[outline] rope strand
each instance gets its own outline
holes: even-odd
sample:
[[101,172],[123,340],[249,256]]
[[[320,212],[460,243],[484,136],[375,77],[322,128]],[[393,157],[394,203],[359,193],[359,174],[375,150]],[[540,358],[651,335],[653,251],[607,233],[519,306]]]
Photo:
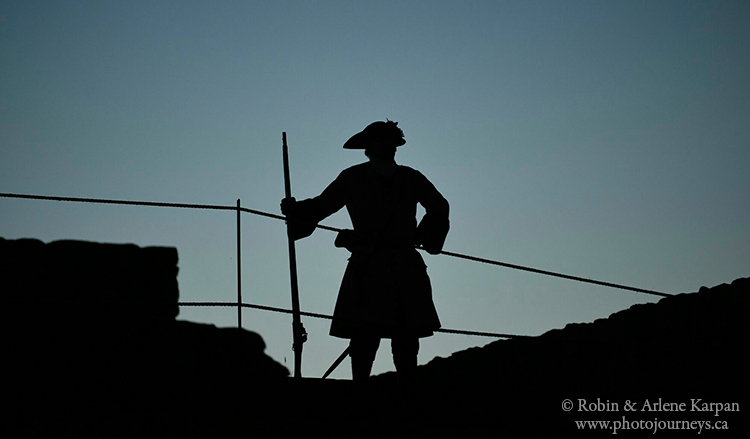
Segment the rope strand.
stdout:
[[[223,210],[238,210],[237,206],[230,206],[195,204],[134,201],[86,198],[45,196],[7,193],[0,193],[0,197],[26,199],[58,201],[79,202],[105,204],[133,205],[142,206]],[[581,282],[614,288],[632,291],[664,297],[673,296],[671,294],[600,281],[517,265],[447,251],[443,251],[439,254],[453,257],[519,270]],[[284,216],[247,208],[239,207],[239,211],[270,218],[287,221]],[[335,232],[339,232],[343,229],[317,224],[317,228]]]
[[[464,330],[444,329],[442,328],[435,331],[437,332],[464,335],[479,336],[501,338],[525,338],[529,336],[486,332],[470,331]],[[237,307],[238,303],[234,302],[178,302],[179,306],[214,307]],[[280,313],[293,314],[292,310],[288,309],[247,303],[243,303],[238,305],[245,308],[249,308]],[[310,317],[322,319],[333,320],[333,316],[324,314],[300,311],[300,315]]]
[[442,251],[441,254],[463,259],[495,265],[513,269],[520,270],[556,277],[582,282],[627,290],[666,297],[670,296],[673,294],[664,293],[616,284],[578,277],[564,274],[511,264],[501,262],[452,252]]

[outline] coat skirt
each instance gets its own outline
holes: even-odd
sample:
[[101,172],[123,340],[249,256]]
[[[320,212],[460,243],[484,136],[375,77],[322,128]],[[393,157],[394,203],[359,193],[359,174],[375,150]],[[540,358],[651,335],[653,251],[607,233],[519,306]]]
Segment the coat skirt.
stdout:
[[441,326],[432,298],[432,290],[426,267],[421,255],[413,248],[401,247],[380,249],[371,254],[352,254],[343,277],[330,330],[330,335],[341,338],[350,338],[363,335],[384,338],[392,338],[396,336],[405,336],[428,337]]

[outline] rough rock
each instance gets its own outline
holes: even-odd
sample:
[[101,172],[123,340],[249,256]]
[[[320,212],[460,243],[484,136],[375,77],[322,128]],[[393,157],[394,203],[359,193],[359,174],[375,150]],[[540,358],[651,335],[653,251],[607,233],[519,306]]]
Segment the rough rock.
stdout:
[[178,313],[177,250],[172,248],[73,241],[58,241],[46,244],[34,239],[8,240],[0,238],[1,296],[5,310],[4,327],[4,399],[11,406],[5,414],[10,421],[4,428],[16,437],[203,437],[216,429],[215,422],[235,407],[235,395],[243,395],[242,408],[263,419],[262,413],[275,407],[267,398],[268,388],[289,375],[289,371],[266,355],[264,341],[258,333],[236,328],[218,328],[213,325],[175,320]]

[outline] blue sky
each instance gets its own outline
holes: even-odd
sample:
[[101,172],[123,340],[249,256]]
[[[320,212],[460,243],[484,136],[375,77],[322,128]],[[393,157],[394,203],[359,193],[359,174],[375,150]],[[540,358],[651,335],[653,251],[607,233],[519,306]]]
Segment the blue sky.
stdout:
[[[747,276],[750,266],[750,172],[750,84],[750,7],[747,2],[627,1],[380,1],[152,1],[4,1],[0,7],[0,192],[64,196],[232,205],[240,198],[243,206],[276,213],[283,194],[281,132],[288,134],[293,193],[298,199],[317,195],[342,169],[366,160],[360,152],[342,150],[343,142],[371,122],[387,118],[398,121],[408,140],[395,159],[423,172],[450,202],[452,227],[445,250],[670,293],[688,292]],[[236,296],[235,221],[234,213],[0,199],[0,235],[6,238],[75,239],[178,247],[181,299],[188,301],[232,301]],[[590,321],[656,297],[561,280],[438,256],[425,255],[441,320],[447,328],[534,335],[575,322]],[[249,303],[290,307],[285,228],[279,220],[243,215],[243,298]],[[334,234],[321,230],[297,245],[302,309],[331,314],[348,253],[333,247]],[[292,370],[291,318],[247,309],[242,316],[245,327],[264,336],[269,354]],[[320,376],[347,344],[328,336],[328,321],[302,319],[311,337],[305,348],[303,376]],[[440,334],[423,341],[420,363],[491,340]],[[228,326],[236,324],[235,309],[182,309],[179,318]],[[394,369],[385,343],[376,360],[375,373]],[[351,226],[344,210],[324,222],[335,227]],[[348,363],[333,376],[349,378]]]

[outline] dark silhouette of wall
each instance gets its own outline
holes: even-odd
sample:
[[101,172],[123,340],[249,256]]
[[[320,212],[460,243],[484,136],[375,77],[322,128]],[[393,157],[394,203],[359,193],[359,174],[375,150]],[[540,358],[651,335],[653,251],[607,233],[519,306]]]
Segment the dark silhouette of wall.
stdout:
[[226,395],[242,394],[245,414],[258,416],[274,407],[265,390],[275,381],[288,376],[288,370],[264,354],[265,344],[259,334],[245,330],[175,320],[178,313],[177,250],[171,248],[70,241],[59,241],[46,244],[33,239],[7,240],[0,238],[0,265],[2,269],[2,298],[5,312],[3,361],[8,385],[4,389],[4,399],[10,406],[7,414],[18,434],[47,437],[111,437],[115,434],[131,437],[201,436],[216,429],[214,424],[236,401]]
[[[243,436],[406,437],[558,437],[602,436],[611,432],[576,430],[574,420],[647,420],[728,421],[728,431],[702,432],[701,436],[746,437],[747,383],[748,309],[750,278],[631,307],[591,323],[573,323],[537,337],[497,341],[436,359],[418,368],[416,385],[400,386],[394,373],[379,375],[362,385],[349,381],[288,378],[288,370],[265,355],[262,337],[249,331],[177,320],[177,250],[66,241],[46,244],[33,240],[0,240],[0,260],[4,317],[3,371],[8,437],[239,437]],[[610,402],[643,401],[686,402],[698,398],[706,402],[739,403],[741,411],[714,415],[690,412],[592,412],[564,411],[561,406],[565,399]],[[657,436],[687,436],[697,431],[658,431]],[[640,436],[654,433],[637,430],[618,433]]]
[[[491,430],[558,434],[567,432],[577,436],[583,433],[575,429],[574,420],[594,419],[619,420],[626,415],[631,420],[728,420],[730,432],[724,437],[739,437],[748,427],[743,412],[749,409],[747,372],[750,368],[750,361],[745,353],[750,342],[747,320],[750,309],[750,277],[710,288],[702,287],[699,292],[670,296],[653,303],[638,304],[591,323],[572,323],[536,337],[496,341],[480,348],[473,348],[455,353],[448,358],[437,358],[419,368],[418,375],[426,395],[449,404],[437,404],[423,413],[458,428],[476,432]],[[665,402],[687,402],[687,412],[627,412],[623,410],[624,401],[638,402],[640,410],[647,399],[653,403],[661,398]],[[739,403],[742,413],[723,413],[718,417],[690,411],[692,398],[706,402]],[[579,399],[597,401],[619,402],[619,410],[593,413],[577,411]],[[561,405],[566,398],[572,400],[577,407],[569,412],[562,410]],[[396,381],[395,373],[388,373],[375,378],[383,383]],[[657,434],[698,434],[682,430]],[[631,431],[633,435],[645,431]]]
[[[358,387],[341,382],[304,381],[288,389],[290,412],[300,414],[302,420],[294,433],[349,437],[609,437],[613,430],[577,430],[575,420],[644,421],[727,421],[727,430],[702,431],[700,436],[721,437],[747,437],[748,384],[746,378],[750,364],[745,352],[749,343],[747,318],[750,295],[750,279],[744,278],[693,293],[674,295],[653,303],[636,305],[590,323],[572,323],[539,336],[499,341],[457,352],[446,358],[436,358],[418,369],[416,386],[399,386],[395,372],[373,377],[367,385]],[[649,436],[684,437],[698,434],[698,430],[649,430],[638,427],[619,431],[616,437]],[[707,413],[690,411],[692,398],[704,402],[739,404],[740,412]],[[619,404],[616,410],[590,412],[578,410],[579,400]],[[685,403],[685,411],[643,411],[646,402]],[[572,411],[565,411],[561,406],[567,398],[575,405]],[[626,400],[636,404],[637,411],[624,410]]]

